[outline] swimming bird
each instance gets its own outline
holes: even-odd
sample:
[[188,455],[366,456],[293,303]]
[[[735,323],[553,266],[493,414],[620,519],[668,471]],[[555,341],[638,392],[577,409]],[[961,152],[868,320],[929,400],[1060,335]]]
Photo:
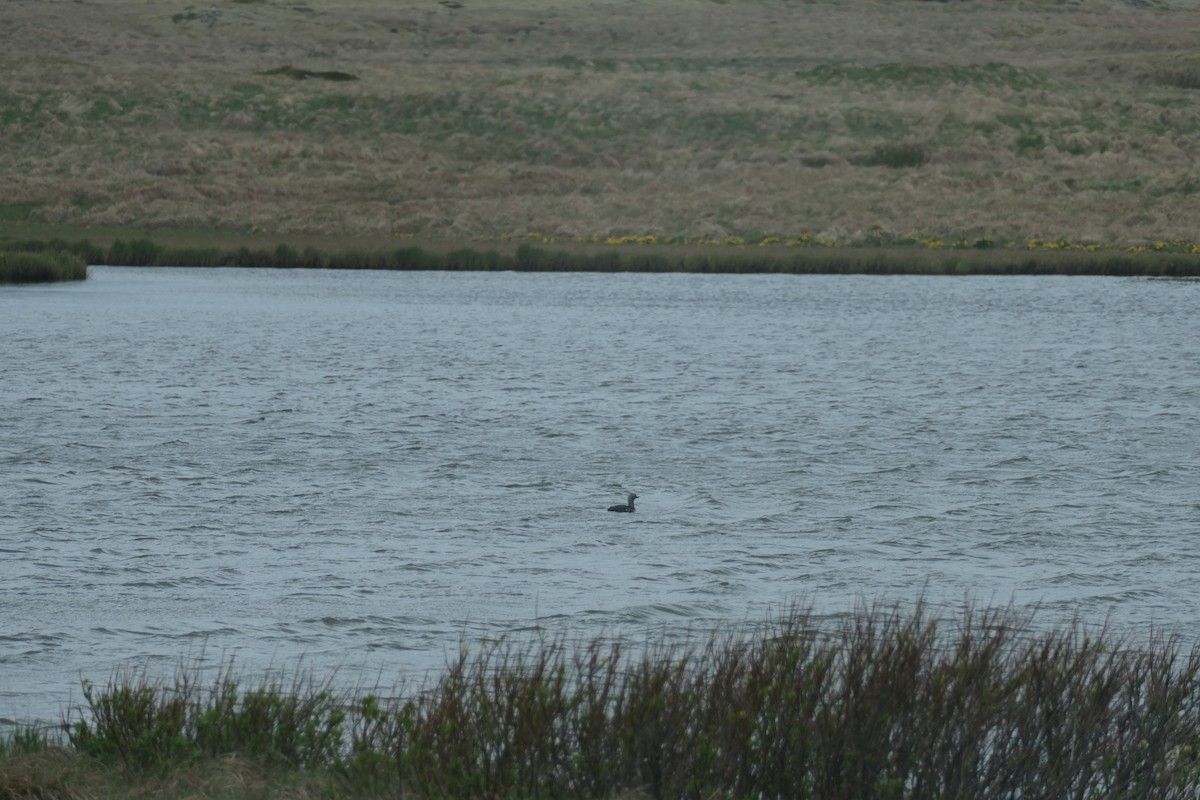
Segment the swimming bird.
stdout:
[[614,512],[635,512],[634,501],[638,496],[632,493],[628,493],[627,505],[621,505],[621,504],[610,506],[607,511]]

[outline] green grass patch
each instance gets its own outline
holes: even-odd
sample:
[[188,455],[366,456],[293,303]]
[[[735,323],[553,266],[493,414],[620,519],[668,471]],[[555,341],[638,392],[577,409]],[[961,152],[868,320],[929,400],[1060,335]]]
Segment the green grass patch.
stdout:
[[26,202],[24,203],[0,203],[0,222],[13,222],[22,221],[28,218],[32,212],[44,204],[33,202]]
[[1189,90],[1200,90],[1200,68],[1189,68],[1185,69],[1163,70],[1152,74],[1151,81],[1160,85]]
[[1028,112],[1007,112],[997,114],[995,118],[997,123],[1004,126],[1021,130],[1025,130],[1034,126],[1035,122],[1034,116]]
[[1019,135],[1015,141],[1014,146],[1017,153],[1023,155],[1040,152],[1046,147],[1046,140],[1044,135],[1038,132],[1032,132]]
[[894,138],[909,135],[912,125],[919,122],[919,120],[894,111],[869,108],[852,108],[843,111],[843,118],[847,131],[855,137],[875,138],[882,137]]
[[875,147],[871,154],[864,162],[870,166],[883,166],[893,168],[899,168],[920,167],[928,161],[929,155],[927,147],[920,143],[887,143]]
[[21,128],[34,124],[39,118],[46,101],[46,95],[41,95],[31,98],[17,95],[0,90],[0,127],[17,129],[19,133]]
[[615,73],[620,65],[616,60],[604,58],[591,58],[585,59],[574,56],[568,55],[552,59],[549,63],[553,66],[574,71],[591,71],[609,73]]
[[1005,88],[1020,91],[1044,87],[1049,81],[1037,72],[1002,63],[991,63],[976,66],[926,65],[903,63],[890,63],[870,66],[854,64],[822,64],[810,70],[796,72],[795,76],[804,82],[820,85],[854,84],[861,87],[926,89],[950,85],[968,86],[988,89]]

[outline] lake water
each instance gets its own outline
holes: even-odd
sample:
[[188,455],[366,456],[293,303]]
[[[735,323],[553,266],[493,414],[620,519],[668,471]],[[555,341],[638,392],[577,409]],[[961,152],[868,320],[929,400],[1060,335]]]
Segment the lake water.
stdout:
[[[964,602],[1041,604],[1038,621],[1106,619],[1135,638],[1156,624],[1200,638],[1200,424],[1200,339],[1195,322],[1200,283],[1104,278],[973,278],[361,272],[94,268],[86,283],[0,288],[0,721],[57,720],[80,696],[80,677],[103,683],[118,669],[171,675],[180,663],[233,663],[251,676],[300,667],[384,686],[435,670],[465,642],[505,631],[640,636],[763,619],[793,602],[836,616],[865,603],[908,603],[920,595],[951,612]],[[629,490],[640,494],[635,515],[607,513]]]

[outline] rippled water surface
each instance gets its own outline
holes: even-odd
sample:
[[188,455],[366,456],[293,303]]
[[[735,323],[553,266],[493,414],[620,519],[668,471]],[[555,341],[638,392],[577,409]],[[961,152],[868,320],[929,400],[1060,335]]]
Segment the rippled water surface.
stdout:
[[[838,615],[862,602],[1005,603],[1042,603],[1041,618],[1079,614],[1137,631],[1154,622],[1200,637],[1199,342],[1195,321],[1200,284],[1132,279],[421,273],[95,268],[86,283],[0,290],[0,720],[55,719],[78,698],[80,676],[103,682],[117,669],[144,668],[170,675],[182,659],[233,660],[249,672],[303,665],[385,685],[439,667],[461,642],[500,631],[565,630],[584,635],[657,631],[761,619],[790,601]],[[628,491],[640,494],[635,515],[607,513]]]

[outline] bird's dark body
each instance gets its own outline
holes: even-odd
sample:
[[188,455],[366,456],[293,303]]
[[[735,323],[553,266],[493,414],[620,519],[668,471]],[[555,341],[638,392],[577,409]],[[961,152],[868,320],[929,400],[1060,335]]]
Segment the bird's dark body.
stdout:
[[632,493],[628,495],[628,500],[626,505],[614,505],[609,507],[607,511],[614,512],[631,513],[635,511],[634,501],[637,497],[637,495]]

